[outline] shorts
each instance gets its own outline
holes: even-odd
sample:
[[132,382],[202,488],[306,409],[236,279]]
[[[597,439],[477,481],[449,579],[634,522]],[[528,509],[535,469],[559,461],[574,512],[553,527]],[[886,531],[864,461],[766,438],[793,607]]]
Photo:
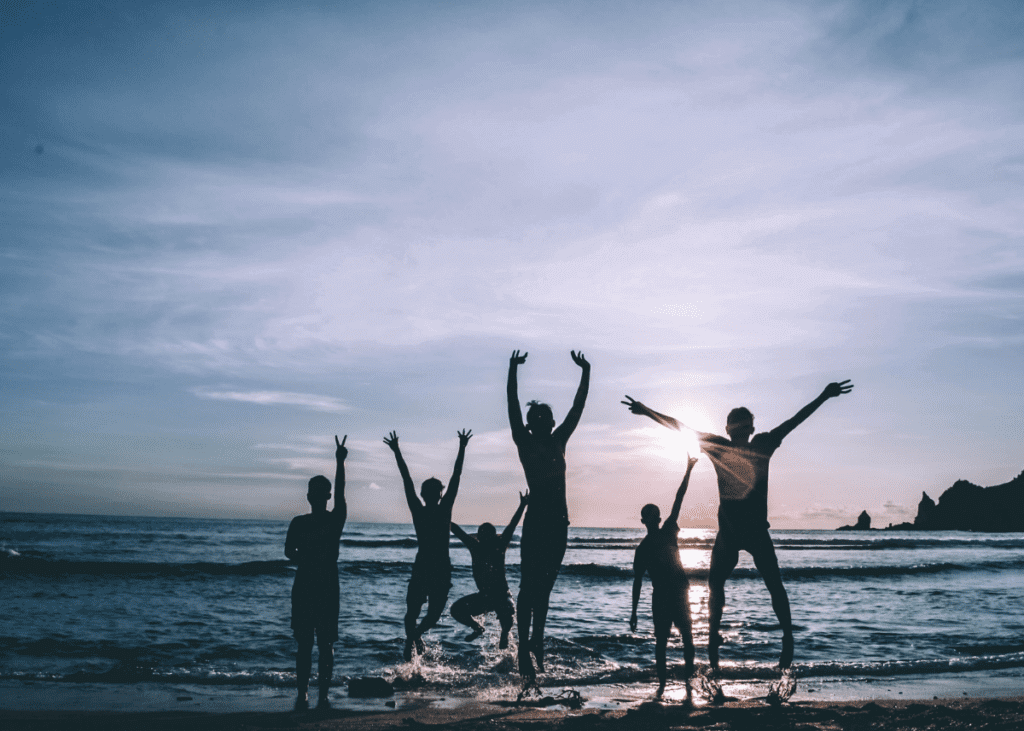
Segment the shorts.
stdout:
[[670,634],[673,624],[679,628],[685,642],[692,645],[692,635],[690,611],[688,596],[688,583],[684,577],[682,581],[667,588],[663,587],[656,589],[652,597],[652,613],[656,637],[666,637]]
[[307,586],[297,582],[293,585],[292,596],[292,610],[291,625],[295,639],[301,644],[305,643],[312,644],[315,635],[319,644],[330,644],[338,641],[338,624],[340,604],[340,593],[337,585],[321,585]]
[[432,566],[426,563],[415,563],[413,569],[407,593],[407,603],[421,605],[431,599],[435,601],[440,598],[446,598],[452,586],[451,575],[451,565],[447,561],[440,565]]

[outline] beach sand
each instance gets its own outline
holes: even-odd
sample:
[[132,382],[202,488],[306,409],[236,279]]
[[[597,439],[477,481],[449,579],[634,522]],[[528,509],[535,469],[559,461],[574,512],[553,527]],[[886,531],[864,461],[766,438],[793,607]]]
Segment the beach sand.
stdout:
[[756,729],[798,729],[802,731],[849,729],[892,731],[900,729],[956,729],[1016,731],[1024,728],[1024,696],[1014,698],[912,701],[824,702],[802,701],[775,707],[753,702],[730,703],[723,706],[688,706],[682,703],[645,702],[626,709],[612,710],[587,708],[576,710],[563,707],[518,706],[512,701],[407,704],[390,712],[348,710],[214,713],[189,711],[123,712],[55,710],[48,711],[0,710],[0,724],[7,731],[37,730],[46,731],[136,729],[207,731],[243,731],[261,729],[344,729],[354,731],[375,731],[386,729],[452,728],[462,731],[647,731],[702,729],[749,731]]

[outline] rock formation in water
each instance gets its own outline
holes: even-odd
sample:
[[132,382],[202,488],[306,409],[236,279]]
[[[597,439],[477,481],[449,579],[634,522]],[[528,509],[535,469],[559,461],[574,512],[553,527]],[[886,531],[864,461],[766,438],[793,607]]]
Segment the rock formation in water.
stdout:
[[902,523],[888,527],[895,530],[956,530],[986,532],[1024,532],[1024,471],[1008,483],[985,488],[964,480],[959,480],[951,487],[941,494],[937,504],[925,492],[918,506],[918,513],[913,523]]
[[855,525],[847,525],[839,527],[837,530],[871,530],[871,518],[865,509],[859,516]]

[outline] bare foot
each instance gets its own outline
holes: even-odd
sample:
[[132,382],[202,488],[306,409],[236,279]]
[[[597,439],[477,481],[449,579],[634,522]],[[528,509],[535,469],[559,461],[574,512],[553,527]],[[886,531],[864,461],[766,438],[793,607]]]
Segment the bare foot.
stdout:
[[508,648],[509,642],[509,634],[507,631],[502,633],[499,643],[499,649],[503,650]]
[[407,639],[405,643],[403,654],[404,659],[406,662],[411,661],[412,657],[413,647],[413,642],[411,639]]

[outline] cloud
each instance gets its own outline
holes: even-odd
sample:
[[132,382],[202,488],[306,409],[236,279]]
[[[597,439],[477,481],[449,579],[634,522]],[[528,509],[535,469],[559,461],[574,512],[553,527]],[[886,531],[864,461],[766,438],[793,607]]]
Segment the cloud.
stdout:
[[197,388],[191,390],[197,397],[214,400],[233,401],[274,406],[282,405],[302,407],[313,411],[334,413],[346,411],[351,408],[335,397],[312,394],[276,391],[219,391]]

